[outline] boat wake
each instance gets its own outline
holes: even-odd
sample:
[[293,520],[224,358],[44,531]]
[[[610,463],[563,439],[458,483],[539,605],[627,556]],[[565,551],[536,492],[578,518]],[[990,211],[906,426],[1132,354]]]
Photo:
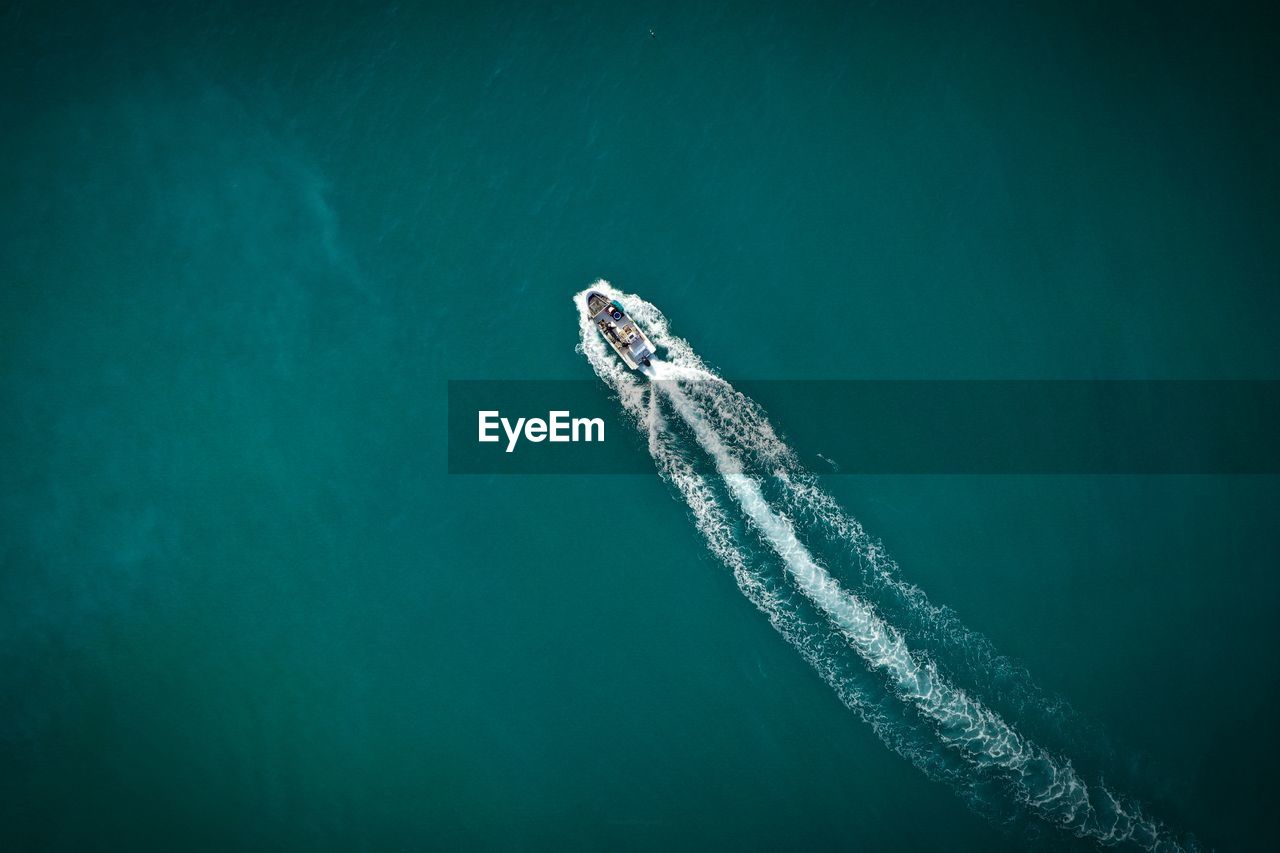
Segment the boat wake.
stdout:
[[[743,593],[889,748],[962,796],[971,807],[1004,824],[1035,834],[1046,825],[1107,845],[1130,843],[1156,852],[1195,849],[1194,838],[1180,838],[1099,778],[1088,778],[1070,760],[1032,740],[1032,735],[1083,748],[1093,760],[1108,753],[1105,742],[1064,703],[1040,690],[1023,668],[999,654],[986,638],[964,627],[951,611],[931,604],[918,588],[906,582],[881,546],[822,489],[772,427],[761,408],[718,376],[683,340],[671,334],[665,317],[653,305],[599,281],[590,289],[626,303],[630,314],[667,355],[636,374],[610,352],[592,320],[580,310],[581,351],[644,435],[658,471],[681,495],[709,548],[732,572]],[[856,592],[844,587],[831,570],[857,572]],[[579,307],[588,290],[574,299]]]

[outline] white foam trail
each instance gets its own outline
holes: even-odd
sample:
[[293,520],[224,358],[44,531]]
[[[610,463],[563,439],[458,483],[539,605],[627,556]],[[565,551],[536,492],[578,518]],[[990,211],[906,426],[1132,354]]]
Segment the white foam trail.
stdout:
[[[767,569],[752,560],[748,549],[739,544],[732,524],[711,485],[682,454],[659,409],[657,396],[615,357],[588,318],[582,317],[580,349],[598,374],[616,393],[625,410],[648,438],[648,448],[662,476],[679,490],[711,552],[731,570],[739,589],[832,688],[840,700],[860,717],[886,745],[933,779],[947,784],[976,809],[993,814],[997,811],[979,799],[966,781],[960,763],[937,750],[932,735],[894,705],[878,686],[870,684],[865,668],[842,666],[841,651],[847,647],[842,635],[805,616],[789,594],[770,578]],[[664,369],[679,373],[679,369],[665,364]],[[650,319],[647,329],[658,326]]]
[[1132,806],[1124,807],[1104,788],[1096,788],[1106,807],[1101,811],[1092,804],[1090,791],[1068,762],[1056,758],[1019,735],[1013,728],[960,689],[945,683],[932,664],[915,660],[900,633],[855,596],[845,592],[799,541],[789,520],[772,510],[755,479],[743,473],[741,465],[678,387],[665,383],[660,386],[712,459],[731,492],[752,523],[783,560],[799,588],[837,625],[868,664],[886,675],[894,690],[937,724],[943,741],[962,749],[981,764],[1006,770],[1016,797],[1041,815],[1079,834],[1105,842],[1134,841],[1148,849],[1173,849],[1158,825]]
[[[794,457],[760,415],[746,430],[747,419],[728,420],[728,432],[717,431],[726,424],[699,407],[671,380],[682,378],[718,379],[681,340],[670,335],[663,317],[650,305],[599,282],[593,287],[627,301],[629,311],[677,363],[656,361],[650,375],[712,460],[729,491],[752,525],[782,560],[797,587],[831,621],[871,669],[884,675],[892,692],[934,724],[940,741],[964,755],[978,772],[996,771],[1005,779],[1014,800],[1041,817],[1072,832],[1108,845],[1129,841],[1151,850],[1170,851],[1183,849],[1167,830],[1100,784],[1087,786],[1069,763],[1031,742],[965,691],[948,683],[929,659],[913,654],[901,633],[881,618],[870,605],[843,589],[799,541],[792,521],[772,508],[756,479],[749,475],[726,443],[740,442],[770,464],[780,464],[785,485],[787,468],[794,470]],[[778,626],[784,612],[776,592],[767,589],[749,568],[743,549],[732,542],[730,525],[706,483],[674,453],[655,396],[610,354],[588,319],[580,312],[582,337],[581,350],[650,437],[650,449],[662,473],[680,489],[713,551],[732,568],[743,590]],[[845,702],[858,709],[868,704],[864,695],[856,695]],[[822,672],[827,659],[805,655]],[[811,509],[822,503],[811,498]]]
[[1042,690],[1023,666],[999,652],[986,637],[967,628],[952,610],[932,604],[919,587],[903,579],[897,565],[878,542],[870,537],[857,520],[847,515],[832,497],[819,488],[815,477],[801,465],[790,447],[779,438],[760,407],[725,381],[706,373],[704,381],[689,384],[688,391],[726,441],[760,464],[776,487],[781,508],[843,552],[842,557],[861,568],[865,594],[897,618],[904,633],[929,650],[941,651],[948,668],[963,679],[981,683],[988,698],[1039,726],[1056,740],[1067,740],[1073,748],[1092,756],[1112,757],[1114,752],[1103,732],[1075,713],[1067,702]]

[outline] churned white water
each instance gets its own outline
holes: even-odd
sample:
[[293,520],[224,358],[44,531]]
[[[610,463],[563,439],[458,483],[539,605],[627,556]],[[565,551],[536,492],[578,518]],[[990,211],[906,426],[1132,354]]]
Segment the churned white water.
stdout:
[[[903,634],[869,603],[847,590],[801,542],[796,524],[818,524],[853,543],[876,577],[923,616],[941,624],[952,642],[972,645],[980,660],[1002,662],[982,636],[962,627],[950,612],[931,606],[920,591],[904,581],[859,525],[821,490],[769,424],[762,410],[703,363],[685,341],[671,334],[665,317],[653,305],[599,281],[591,287],[620,300],[665,355],[641,376],[625,368],[581,311],[581,350],[648,438],[648,448],[661,475],[677,489],[712,552],[733,571],[740,588],[886,744],[931,776],[947,782],[977,808],[996,811],[1010,805],[1077,835],[1108,845],[1129,842],[1149,850],[1184,850],[1182,842],[1141,808],[1100,782],[1085,781],[1068,759],[1039,746],[969,692],[950,683],[929,657],[910,648]],[[781,561],[787,581],[813,606],[806,613],[758,563],[769,556]],[[859,678],[840,665],[836,641],[853,650],[875,678]],[[712,484],[687,458],[688,435],[712,463],[720,484]],[[758,544],[734,533],[736,518],[743,518],[771,553],[757,554]],[[1053,702],[1023,680],[1020,702]],[[1006,804],[992,803],[991,778],[997,778]],[[765,494],[764,477],[782,495],[775,506]],[[892,702],[916,714],[893,713]],[[586,291],[574,298],[579,306]]]

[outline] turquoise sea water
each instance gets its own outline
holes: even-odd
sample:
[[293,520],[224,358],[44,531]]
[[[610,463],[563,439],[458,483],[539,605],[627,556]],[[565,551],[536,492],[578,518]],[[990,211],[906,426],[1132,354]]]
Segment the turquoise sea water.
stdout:
[[[744,598],[693,526],[687,506],[657,476],[448,476],[445,465],[446,379],[591,379],[570,298],[600,275],[660,306],[675,331],[725,375],[755,378],[1278,378],[1280,301],[1277,24],[1265,11],[1077,4],[469,4],[12,4],[0,13],[0,283],[0,844],[7,849],[587,849],[592,848],[1089,849],[1051,829],[1001,828],[886,748]],[[1269,849],[1275,795],[1280,483],[1270,476],[826,476],[822,485],[888,547],[906,577],[1073,705],[1106,755],[1080,757],[1166,822],[1218,849]],[[597,523],[632,539],[643,560],[602,560],[583,541]],[[814,334],[813,310],[838,318],[838,334]]]

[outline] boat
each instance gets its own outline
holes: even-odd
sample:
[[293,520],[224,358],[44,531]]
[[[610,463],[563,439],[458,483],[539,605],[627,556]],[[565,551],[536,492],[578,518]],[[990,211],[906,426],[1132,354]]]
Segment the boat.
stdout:
[[626,313],[620,302],[609,299],[597,291],[589,291],[586,298],[586,310],[606,341],[631,369],[640,369],[641,365],[647,368],[656,348],[641,329]]

